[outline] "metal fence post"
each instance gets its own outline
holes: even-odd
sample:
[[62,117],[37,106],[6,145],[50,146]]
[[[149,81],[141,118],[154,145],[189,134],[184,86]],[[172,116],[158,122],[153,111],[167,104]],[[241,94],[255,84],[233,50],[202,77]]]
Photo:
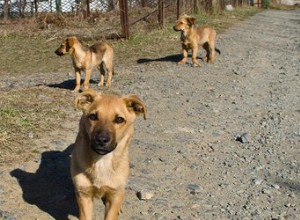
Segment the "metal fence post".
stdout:
[[3,15],[4,21],[7,21],[8,19],[9,9],[8,0],[4,0],[3,11]]
[[128,39],[129,37],[129,32],[128,15],[128,4],[127,0],[119,0],[120,14],[121,23],[122,29],[125,39]]
[[158,22],[160,27],[162,28],[164,23],[164,0],[158,0]]
[[180,14],[180,0],[177,0],[176,10],[177,14],[176,12],[177,20],[179,18]]
[[85,16],[89,17],[90,15],[90,0],[86,0],[86,1],[87,6],[86,4],[87,8],[86,6],[87,14],[86,12],[87,15]]

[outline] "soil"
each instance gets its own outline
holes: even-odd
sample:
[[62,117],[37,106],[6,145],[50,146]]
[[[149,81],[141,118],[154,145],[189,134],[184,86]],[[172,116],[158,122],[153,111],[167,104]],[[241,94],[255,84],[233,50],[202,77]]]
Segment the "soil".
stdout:
[[[133,93],[138,95],[145,101],[149,113],[146,122],[141,118],[136,122],[134,136],[130,147],[131,173],[127,188],[126,200],[119,219],[300,219],[300,79],[300,10],[280,11],[266,10],[236,25],[217,37],[217,46],[221,51],[221,55],[217,55],[215,64],[211,65],[203,63],[202,67],[192,67],[191,63],[184,65],[177,65],[180,55],[179,37],[170,40],[178,54],[161,54],[153,53],[147,57],[138,57],[136,61],[125,65],[116,63],[116,73],[111,89],[101,89],[105,92]],[[35,154],[28,160],[17,159],[0,166],[0,218],[9,220],[20,219],[76,219],[78,212],[69,171],[69,158],[76,135],[81,112],[75,111],[72,104],[74,96],[68,83],[73,78],[73,74],[66,82],[66,75],[61,73],[41,74],[26,73],[25,79],[2,77],[1,90],[22,92],[26,88],[34,87],[39,94],[36,98],[41,101],[54,102],[56,96],[64,97],[65,105],[60,104],[57,110],[65,112],[65,118],[56,125],[57,129],[39,135],[39,138],[31,137],[32,146],[37,146],[41,154]],[[95,200],[95,219],[103,219],[103,206],[100,201]],[[24,146],[21,156],[25,155],[28,147]],[[96,81],[91,86],[98,90]],[[140,200],[141,194],[147,198]],[[200,56],[206,55],[202,50]]]

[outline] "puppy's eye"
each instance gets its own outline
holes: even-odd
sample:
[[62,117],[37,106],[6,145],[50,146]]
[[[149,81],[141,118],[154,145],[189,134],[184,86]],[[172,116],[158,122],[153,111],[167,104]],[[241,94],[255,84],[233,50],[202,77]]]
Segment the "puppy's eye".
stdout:
[[125,119],[119,116],[115,118],[115,123],[120,124],[125,122]]
[[97,120],[98,118],[96,113],[93,113],[89,115],[88,118],[93,121]]

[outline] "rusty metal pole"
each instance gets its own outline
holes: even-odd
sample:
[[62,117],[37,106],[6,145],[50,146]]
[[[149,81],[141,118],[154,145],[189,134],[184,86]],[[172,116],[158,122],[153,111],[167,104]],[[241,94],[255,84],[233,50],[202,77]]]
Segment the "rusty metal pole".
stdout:
[[158,21],[160,28],[162,28],[164,24],[164,0],[158,0]]
[[177,13],[176,15],[178,20],[179,17],[180,15],[180,0],[177,0],[177,7],[176,5],[177,9],[176,11]]
[[3,11],[3,17],[4,21],[7,21],[9,16],[9,4],[8,0],[4,0]]
[[194,0],[193,3],[193,13],[196,14],[200,11],[199,10],[198,0]]
[[86,17],[89,17],[90,15],[90,0],[86,0]]
[[119,0],[120,14],[121,23],[123,34],[125,39],[128,39],[129,37],[129,30],[128,13],[128,5],[127,0]]

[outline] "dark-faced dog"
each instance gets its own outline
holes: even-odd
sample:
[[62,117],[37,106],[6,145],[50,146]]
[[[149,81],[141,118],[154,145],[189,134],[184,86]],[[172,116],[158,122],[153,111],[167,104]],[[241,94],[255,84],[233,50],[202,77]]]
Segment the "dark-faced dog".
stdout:
[[181,40],[183,55],[183,59],[178,64],[185,64],[188,56],[188,52],[191,48],[192,52],[192,61],[194,66],[202,66],[197,62],[198,48],[199,46],[203,47],[206,51],[206,58],[207,62],[211,64],[214,63],[215,57],[215,51],[217,51],[220,55],[220,51],[215,46],[216,31],[209,27],[205,26],[199,27],[195,27],[195,23],[196,19],[193,17],[186,15],[182,15],[176,22],[173,30],[181,32]]
[[134,122],[137,116],[143,115],[146,120],[146,108],[143,102],[135,95],[120,96],[110,95],[100,95],[93,90],[88,89],[78,96],[75,101],[75,107],[84,111],[80,121],[79,129],[71,159],[71,174],[75,189],[80,212],[80,220],[91,220],[93,211],[93,197],[104,198],[105,202],[105,220],[113,220],[117,219],[125,194],[125,187],[129,174],[129,164],[128,149],[131,138],[133,134]]
[[111,86],[111,82],[113,71],[113,51],[112,47],[107,44],[109,43],[103,42],[98,42],[90,47],[83,45],[74,35],[63,40],[59,48],[54,52],[60,56],[68,54],[71,56],[73,64],[75,71],[76,86],[73,92],[78,92],[80,88],[81,75],[81,71],[85,71],[85,79],[83,85],[83,89],[85,90],[89,88],[89,83],[91,75],[93,68],[98,67],[100,71],[100,81],[99,86],[103,86],[104,82],[105,68],[108,76],[106,85],[109,87]]

